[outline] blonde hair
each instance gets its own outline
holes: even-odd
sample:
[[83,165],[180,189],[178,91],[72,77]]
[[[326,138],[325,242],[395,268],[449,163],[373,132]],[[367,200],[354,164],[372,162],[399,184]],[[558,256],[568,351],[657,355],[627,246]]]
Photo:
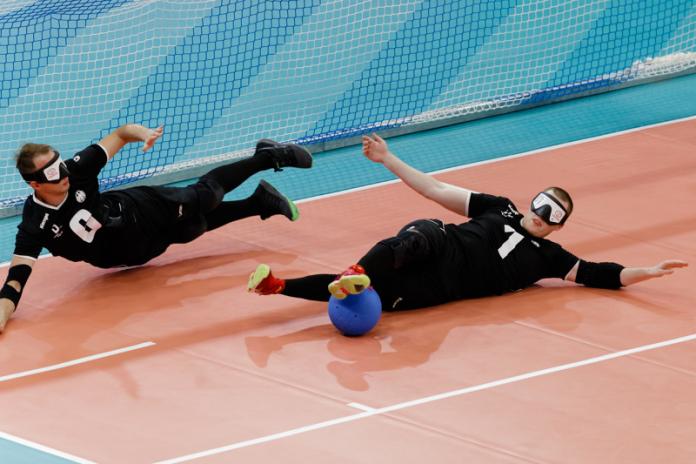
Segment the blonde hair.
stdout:
[[573,203],[572,199],[567,191],[559,187],[550,187],[546,189],[545,188],[544,192],[551,195],[555,198],[561,201],[567,205],[566,209],[567,211],[567,216],[570,216],[573,210]]

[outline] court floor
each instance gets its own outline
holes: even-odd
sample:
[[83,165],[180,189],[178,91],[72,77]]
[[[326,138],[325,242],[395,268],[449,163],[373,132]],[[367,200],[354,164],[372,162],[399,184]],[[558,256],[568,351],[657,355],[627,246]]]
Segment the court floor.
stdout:
[[390,235],[412,219],[437,217],[453,223],[464,220],[417,196],[398,182],[303,201],[299,222],[245,220],[219,229],[188,245],[178,245],[145,267],[110,272],[53,258],[40,260],[17,313],[0,342],[0,419],[2,438],[26,451],[6,451],[17,462],[31,462],[28,453],[39,451],[56,462],[143,463],[314,462],[357,463],[391,462],[564,463],[690,463],[696,456],[696,301],[694,261],[696,257],[695,172],[696,120],[691,119],[442,172],[437,177],[475,190],[505,195],[525,210],[532,195],[549,185],[562,185],[575,197],[575,214],[563,230],[550,237],[580,257],[643,267],[672,257],[692,262],[691,268],[619,291],[590,289],[559,281],[543,281],[529,289],[504,296],[463,301],[417,311],[384,314],[375,331],[359,339],[340,336],[327,319],[325,304],[275,296],[263,297],[245,292],[246,278],[259,262],[266,262],[282,277],[341,270],[353,263],[376,241]]

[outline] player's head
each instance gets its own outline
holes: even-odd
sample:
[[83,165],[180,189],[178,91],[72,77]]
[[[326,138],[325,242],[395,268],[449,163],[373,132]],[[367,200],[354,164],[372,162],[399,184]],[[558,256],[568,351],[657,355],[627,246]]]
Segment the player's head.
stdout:
[[69,189],[68,171],[58,152],[50,146],[42,144],[27,143],[20,148],[16,155],[16,166],[25,181],[37,192],[54,193],[60,193]]
[[571,214],[573,209],[573,202],[568,192],[561,188],[557,187],[549,187],[535,196],[532,201],[530,210],[524,217],[522,224],[527,231],[534,236],[542,238],[563,227],[568,218]]

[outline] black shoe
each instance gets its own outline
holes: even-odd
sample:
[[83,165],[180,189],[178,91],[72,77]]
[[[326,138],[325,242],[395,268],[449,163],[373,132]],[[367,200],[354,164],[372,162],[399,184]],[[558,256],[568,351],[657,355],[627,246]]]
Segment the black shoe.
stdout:
[[310,168],[312,165],[312,157],[309,151],[299,145],[293,144],[282,144],[269,139],[262,139],[257,142],[254,156],[261,155],[269,156],[273,165],[274,171],[282,171],[282,167]]
[[274,141],[270,139],[261,139],[257,142],[255,152],[257,152],[260,150],[267,148],[272,148],[277,146],[280,145],[279,143]]
[[283,195],[269,183],[262,179],[252,195],[260,204],[260,218],[264,220],[276,214],[282,214],[290,220],[295,222],[299,217],[299,211],[293,201]]

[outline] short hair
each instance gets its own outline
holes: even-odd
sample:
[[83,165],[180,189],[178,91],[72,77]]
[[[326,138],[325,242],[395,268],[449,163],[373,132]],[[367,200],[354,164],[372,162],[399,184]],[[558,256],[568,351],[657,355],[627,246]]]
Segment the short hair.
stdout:
[[21,174],[30,174],[36,171],[36,166],[33,160],[38,156],[55,150],[49,145],[32,143],[25,143],[18,151],[15,156],[16,166]]
[[567,216],[570,216],[573,210],[573,202],[571,197],[569,193],[565,190],[559,187],[549,187],[544,190],[544,192],[551,195],[558,200],[562,201],[568,205],[566,209],[567,211]]

